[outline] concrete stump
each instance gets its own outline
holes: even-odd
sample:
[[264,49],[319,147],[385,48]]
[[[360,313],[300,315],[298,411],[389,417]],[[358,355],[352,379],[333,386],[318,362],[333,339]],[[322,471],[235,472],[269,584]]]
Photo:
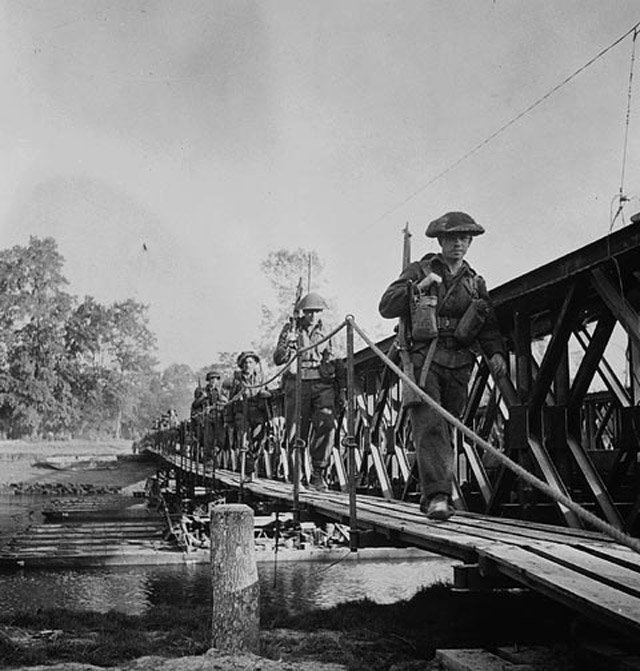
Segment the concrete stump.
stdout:
[[211,523],[211,560],[213,603],[212,626],[212,645],[215,649],[228,652],[249,651],[257,654],[259,650],[259,585],[255,552],[253,511],[249,506],[239,504],[210,505]]

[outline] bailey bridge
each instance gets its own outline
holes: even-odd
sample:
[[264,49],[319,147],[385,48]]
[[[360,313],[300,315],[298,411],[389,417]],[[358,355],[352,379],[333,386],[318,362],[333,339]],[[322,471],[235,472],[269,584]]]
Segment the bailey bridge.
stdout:
[[[352,551],[381,536],[391,545],[419,547],[463,561],[456,571],[457,586],[516,584],[537,590],[611,629],[636,637],[640,631],[640,485],[638,457],[640,434],[640,222],[635,222],[597,241],[493,289],[491,294],[510,355],[510,376],[495,380],[483,355],[479,353],[472,377],[468,401],[460,422],[452,421],[456,455],[455,515],[445,523],[428,520],[420,513],[410,423],[401,402],[400,371],[390,353],[393,337],[374,344],[351,316],[337,329],[346,331],[347,349],[348,397],[333,452],[329,492],[318,492],[303,487],[310,471],[305,448],[290,449],[285,437],[281,394],[272,391],[256,479],[246,481],[243,468],[247,437],[230,435],[214,455],[195,444],[191,421],[147,435],[144,446],[159,458],[163,475],[174,479],[179,493],[192,496],[196,488],[233,490],[237,499],[271,501],[275,509],[291,509],[297,517],[319,516],[349,525]],[[354,343],[358,336],[366,346],[356,351]]]

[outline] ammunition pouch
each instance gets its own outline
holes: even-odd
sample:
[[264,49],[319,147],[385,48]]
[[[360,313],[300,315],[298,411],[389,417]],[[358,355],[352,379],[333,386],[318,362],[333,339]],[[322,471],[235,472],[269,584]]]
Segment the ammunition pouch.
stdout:
[[434,338],[438,335],[437,313],[437,296],[417,294],[412,297],[411,308],[411,337],[413,342],[426,342]]
[[462,317],[460,319],[455,329],[454,336],[459,343],[465,347],[471,345],[476,339],[486,321],[489,310],[489,303],[484,299],[479,298],[472,300]]

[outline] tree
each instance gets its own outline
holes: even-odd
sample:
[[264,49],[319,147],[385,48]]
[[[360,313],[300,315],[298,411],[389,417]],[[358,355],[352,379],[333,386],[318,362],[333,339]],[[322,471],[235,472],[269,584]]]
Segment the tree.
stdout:
[[189,417],[191,404],[193,399],[194,381],[194,374],[191,368],[185,364],[172,364],[162,372],[160,383],[160,394],[161,412],[171,408],[176,410],[178,416],[184,418]]
[[[71,387],[83,420],[78,429],[83,434],[89,429],[93,432],[102,433],[110,430],[117,438],[124,434],[137,435],[142,428],[141,421],[149,411],[149,386],[156,383],[157,374],[153,369],[156,363],[152,353],[155,349],[155,337],[147,325],[147,306],[130,299],[104,307],[88,295],[74,310],[68,320],[65,333],[65,343],[68,359],[64,373]],[[146,407],[146,413],[139,414],[142,406]]]
[[51,238],[39,239],[31,236],[28,247],[17,246],[0,252],[0,338],[3,367],[3,385],[0,392],[0,405],[5,432],[11,435],[34,434],[59,430],[69,424],[73,416],[72,409],[68,407],[69,387],[57,376],[58,368],[65,357],[63,338],[66,320],[74,299],[62,289],[68,283],[62,274],[63,258],[59,253],[55,241]]
[[136,397],[144,386],[144,379],[151,374],[157,362],[151,353],[156,347],[156,338],[148,327],[147,306],[131,299],[113,304],[109,309],[108,327],[104,347],[107,365],[111,371],[109,395],[116,408],[115,429],[115,437],[120,438],[125,423],[132,430],[137,425],[136,416],[139,401]]

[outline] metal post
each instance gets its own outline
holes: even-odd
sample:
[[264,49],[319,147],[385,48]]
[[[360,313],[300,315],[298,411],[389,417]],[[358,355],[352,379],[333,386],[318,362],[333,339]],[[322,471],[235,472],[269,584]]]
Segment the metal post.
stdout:
[[246,479],[246,466],[247,444],[248,407],[248,398],[242,398],[242,419],[240,435],[240,482],[239,499],[241,503],[243,501],[244,487]]
[[[296,524],[300,523],[300,510],[299,503],[301,468],[301,456],[300,452],[304,443],[301,430],[302,422],[302,366],[299,358],[296,363],[295,396],[295,434],[293,447],[294,451],[293,456],[294,460],[293,467],[293,517]],[[297,349],[299,353],[304,347],[303,337],[300,331],[297,337]]]
[[350,525],[350,551],[355,552],[358,548],[357,512],[355,470],[355,450],[356,446],[355,431],[355,401],[354,378],[354,344],[353,319],[350,315],[346,320],[347,326],[347,409],[347,437],[346,441],[348,464],[348,478]]

